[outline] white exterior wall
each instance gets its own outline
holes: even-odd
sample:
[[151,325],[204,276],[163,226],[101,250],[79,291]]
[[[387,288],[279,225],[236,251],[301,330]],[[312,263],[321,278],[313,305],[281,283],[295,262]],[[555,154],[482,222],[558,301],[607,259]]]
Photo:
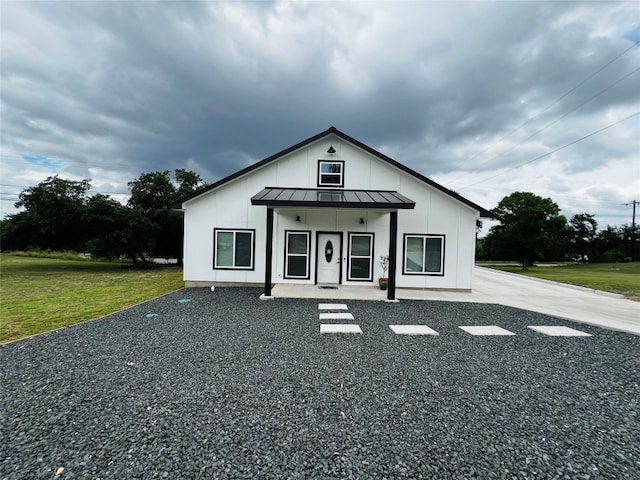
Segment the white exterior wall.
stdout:
[[[397,287],[449,289],[471,289],[475,244],[475,224],[478,213],[471,208],[372,155],[331,135],[191,200],[184,204],[185,216],[184,279],[189,282],[252,283],[260,285],[264,283],[266,228],[266,206],[251,206],[250,198],[266,187],[317,188],[318,160],[340,160],[345,162],[344,189],[383,190],[395,190],[416,202],[415,210],[398,210]],[[274,283],[315,283],[316,231],[342,232],[342,284],[372,284],[372,282],[347,282],[347,232],[363,232],[374,233],[374,285],[382,272],[377,259],[388,252],[389,230],[389,211],[274,208],[274,225],[272,279]],[[213,270],[213,228],[255,229],[254,270]],[[403,237],[405,233],[445,235],[445,252],[444,275],[403,275]],[[284,230],[309,230],[311,235],[310,280],[284,279]],[[338,152],[330,156],[325,152],[331,144]],[[299,215],[301,222],[294,221]],[[366,221],[360,225],[360,218]]]

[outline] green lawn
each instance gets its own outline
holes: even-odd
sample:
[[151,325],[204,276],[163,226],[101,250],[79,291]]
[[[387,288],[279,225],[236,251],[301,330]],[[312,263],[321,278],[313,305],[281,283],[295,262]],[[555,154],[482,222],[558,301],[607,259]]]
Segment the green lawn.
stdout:
[[558,266],[534,266],[523,272],[520,267],[511,265],[487,264],[483,266],[533,277],[581,286],[611,292],[618,293],[635,300],[640,300],[640,262],[628,263],[586,264],[558,264]]
[[182,269],[177,267],[154,267],[148,270],[138,270],[125,263],[23,257],[0,255],[0,343],[106,315],[183,287]]

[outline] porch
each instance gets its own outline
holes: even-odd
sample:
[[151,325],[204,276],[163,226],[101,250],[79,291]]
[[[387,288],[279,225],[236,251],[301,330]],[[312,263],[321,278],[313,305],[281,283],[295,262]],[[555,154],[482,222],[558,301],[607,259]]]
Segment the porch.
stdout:
[[396,298],[392,300],[388,299],[387,291],[380,290],[379,286],[365,286],[339,285],[327,287],[320,285],[284,284],[274,284],[271,289],[271,294],[268,298],[262,295],[260,299],[283,298],[308,298],[330,300],[360,300],[397,302],[401,299],[410,300],[428,300],[458,302],[470,302],[489,303],[482,296],[468,291],[429,290],[400,288],[396,289]]
[[281,284],[276,284],[271,289],[271,298],[305,298],[346,300],[351,299],[381,301],[387,301],[387,292],[382,290],[377,286],[359,286],[339,285],[327,287],[319,285]]

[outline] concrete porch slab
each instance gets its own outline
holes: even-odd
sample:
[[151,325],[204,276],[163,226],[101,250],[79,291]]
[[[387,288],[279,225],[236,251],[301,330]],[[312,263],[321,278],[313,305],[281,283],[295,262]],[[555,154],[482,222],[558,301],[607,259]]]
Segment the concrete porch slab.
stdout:
[[305,298],[326,299],[345,300],[349,299],[383,301],[387,300],[387,292],[381,290],[376,286],[350,286],[340,285],[334,289],[326,289],[320,288],[316,285],[277,284],[272,287],[271,296],[278,298]]

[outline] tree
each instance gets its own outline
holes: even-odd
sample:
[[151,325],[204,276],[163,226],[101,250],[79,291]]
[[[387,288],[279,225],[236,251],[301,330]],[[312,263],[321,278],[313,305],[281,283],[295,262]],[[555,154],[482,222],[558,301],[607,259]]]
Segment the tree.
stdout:
[[37,227],[30,217],[29,212],[24,211],[8,216],[0,222],[0,243],[2,251],[21,250],[26,250],[33,246],[31,244],[32,238],[36,238]]
[[566,218],[560,214],[559,206],[549,198],[543,198],[528,192],[515,192],[500,201],[498,205],[493,211],[494,217],[501,223],[491,228],[486,240],[487,251],[505,258],[515,258],[521,261],[524,270],[537,259],[562,256],[563,252],[559,252],[557,246],[565,237]]
[[175,172],[175,182],[170,179],[169,171],[144,173],[137,179],[128,183],[131,191],[131,197],[126,207],[107,195],[99,194],[89,197],[90,180],[75,181],[62,179],[56,176],[48,178],[36,186],[25,189],[20,195],[16,206],[25,210],[3,219],[0,225],[2,250],[34,248],[57,250],[85,250],[99,257],[112,258],[125,254],[138,265],[147,266],[146,255],[152,255],[182,260],[182,239],[183,225],[181,213],[168,209],[169,204],[192,193],[204,185],[200,176],[193,172],[178,168]]
[[207,185],[198,174],[194,172],[181,169],[176,169],[174,172],[176,182],[178,183],[178,187],[175,193],[175,198],[172,200],[177,200],[184,197]]
[[147,244],[147,239],[146,235],[150,228],[148,220],[129,208],[124,206],[107,195],[97,194],[89,199],[83,213],[82,222],[88,234],[86,240],[86,250],[94,256],[111,259],[124,255],[128,257],[138,266],[148,267],[145,255],[145,248]]
[[579,257],[581,262],[591,261],[595,260],[596,255],[594,250],[598,224],[593,215],[585,213],[574,214],[569,221],[568,227],[573,253]]
[[62,179],[56,176],[48,178],[37,185],[26,189],[19,194],[19,200],[15,206],[26,210],[16,215],[12,226],[14,235],[21,238],[20,243],[34,247],[50,249],[59,251],[79,249],[82,245],[82,225],[80,219],[83,208],[87,199],[86,195],[90,187],[90,179],[78,181]]
[[183,221],[181,213],[169,209],[169,205],[174,201],[188,195],[204,185],[200,176],[193,172],[177,168],[174,172],[177,188],[171,180],[169,171],[144,173],[137,179],[128,183],[131,191],[131,195],[128,204],[137,214],[147,220],[149,229],[147,233],[148,243],[145,250],[152,255],[167,258],[177,258],[180,265],[182,258]]

